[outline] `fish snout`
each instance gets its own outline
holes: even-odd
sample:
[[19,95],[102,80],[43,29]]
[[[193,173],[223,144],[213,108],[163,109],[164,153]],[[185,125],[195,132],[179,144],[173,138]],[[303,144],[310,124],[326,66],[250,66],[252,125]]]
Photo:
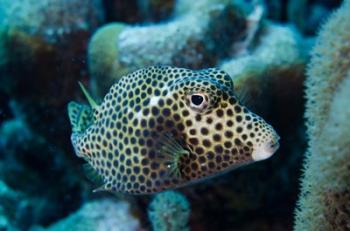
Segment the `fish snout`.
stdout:
[[267,139],[263,142],[258,144],[254,149],[252,155],[253,160],[256,161],[264,160],[270,157],[276,152],[280,145],[279,146],[279,141],[280,137],[276,134],[274,134],[269,138]]

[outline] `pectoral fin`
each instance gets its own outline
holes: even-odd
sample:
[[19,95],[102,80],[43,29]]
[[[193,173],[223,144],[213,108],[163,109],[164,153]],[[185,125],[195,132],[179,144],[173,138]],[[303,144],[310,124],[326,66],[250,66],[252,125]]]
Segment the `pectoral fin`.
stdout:
[[189,155],[189,151],[183,148],[181,145],[171,134],[168,133],[163,136],[160,139],[158,143],[158,151],[159,155],[164,158],[162,159],[165,161],[169,171],[169,176],[180,178],[181,176],[181,170],[180,161],[182,156],[184,156]]

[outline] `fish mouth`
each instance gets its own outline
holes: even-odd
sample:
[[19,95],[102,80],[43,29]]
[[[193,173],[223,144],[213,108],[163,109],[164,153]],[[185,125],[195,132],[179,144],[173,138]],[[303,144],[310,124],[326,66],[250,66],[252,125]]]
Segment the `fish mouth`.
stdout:
[[259,161],[267,159],[273,155],[276,152],[280,145],[279,142],[280,137],[275,137],[277,138],[268,141],[262,144],[255,148],[252,154],[252,157],[254,161]]

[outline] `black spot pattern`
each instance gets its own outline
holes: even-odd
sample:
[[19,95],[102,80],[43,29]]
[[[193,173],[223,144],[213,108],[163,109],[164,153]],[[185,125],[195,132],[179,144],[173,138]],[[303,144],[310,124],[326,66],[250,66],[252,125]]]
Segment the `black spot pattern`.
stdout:
[[[254,147],[267,140],[272,139],[275,133],[271,127],[263,120],[243,107],[235,97],[231,78],[224,72],[215,68],[196,71],[180,68],[154,66],[136,71],[123,77],[110,88],[102,103],[94,113],[94,121],[92,125],[86,124],[87,129],[82,133],[73,133],[72,140],[78,155],[85,158],[104,179],[105,183],[103,190],[127,192],[133,194],[139,194],[152,193],[179,186],[193,180],[211,175],[237,164],[253,162],[252,155]],[[172,174],[169,168],[169,164],[173,164],[174,156],[163,153],[159,145],[161,139],[169,134],[184,149],[190,154],[179,157],[177,165],[179,174]],[[204,105],[199,108],[193,108],[193,99],[197,105]],[[201,96],[190,98],[198,92]]]

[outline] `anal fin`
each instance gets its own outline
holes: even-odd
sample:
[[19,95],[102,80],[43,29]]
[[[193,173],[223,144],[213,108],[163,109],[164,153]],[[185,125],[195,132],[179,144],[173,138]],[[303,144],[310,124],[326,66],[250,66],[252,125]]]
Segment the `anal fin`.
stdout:
[[103,177],[97,173],[97,172],[89,163],[85,163],[84,165],[83,163],[83,170],[88,180],[89,180],[93,183],[97,185],[100,185],[104,183]]
[[93,184],[97,185],[101,185],[99,187],[93,190],[94,193],[99,192],[112,192],[110,185],[111,184],[105,183],[105,182],[103,178],[89,163],[85,163],[83,166],[83,169],[86,176],[88,180],[90,180]]

